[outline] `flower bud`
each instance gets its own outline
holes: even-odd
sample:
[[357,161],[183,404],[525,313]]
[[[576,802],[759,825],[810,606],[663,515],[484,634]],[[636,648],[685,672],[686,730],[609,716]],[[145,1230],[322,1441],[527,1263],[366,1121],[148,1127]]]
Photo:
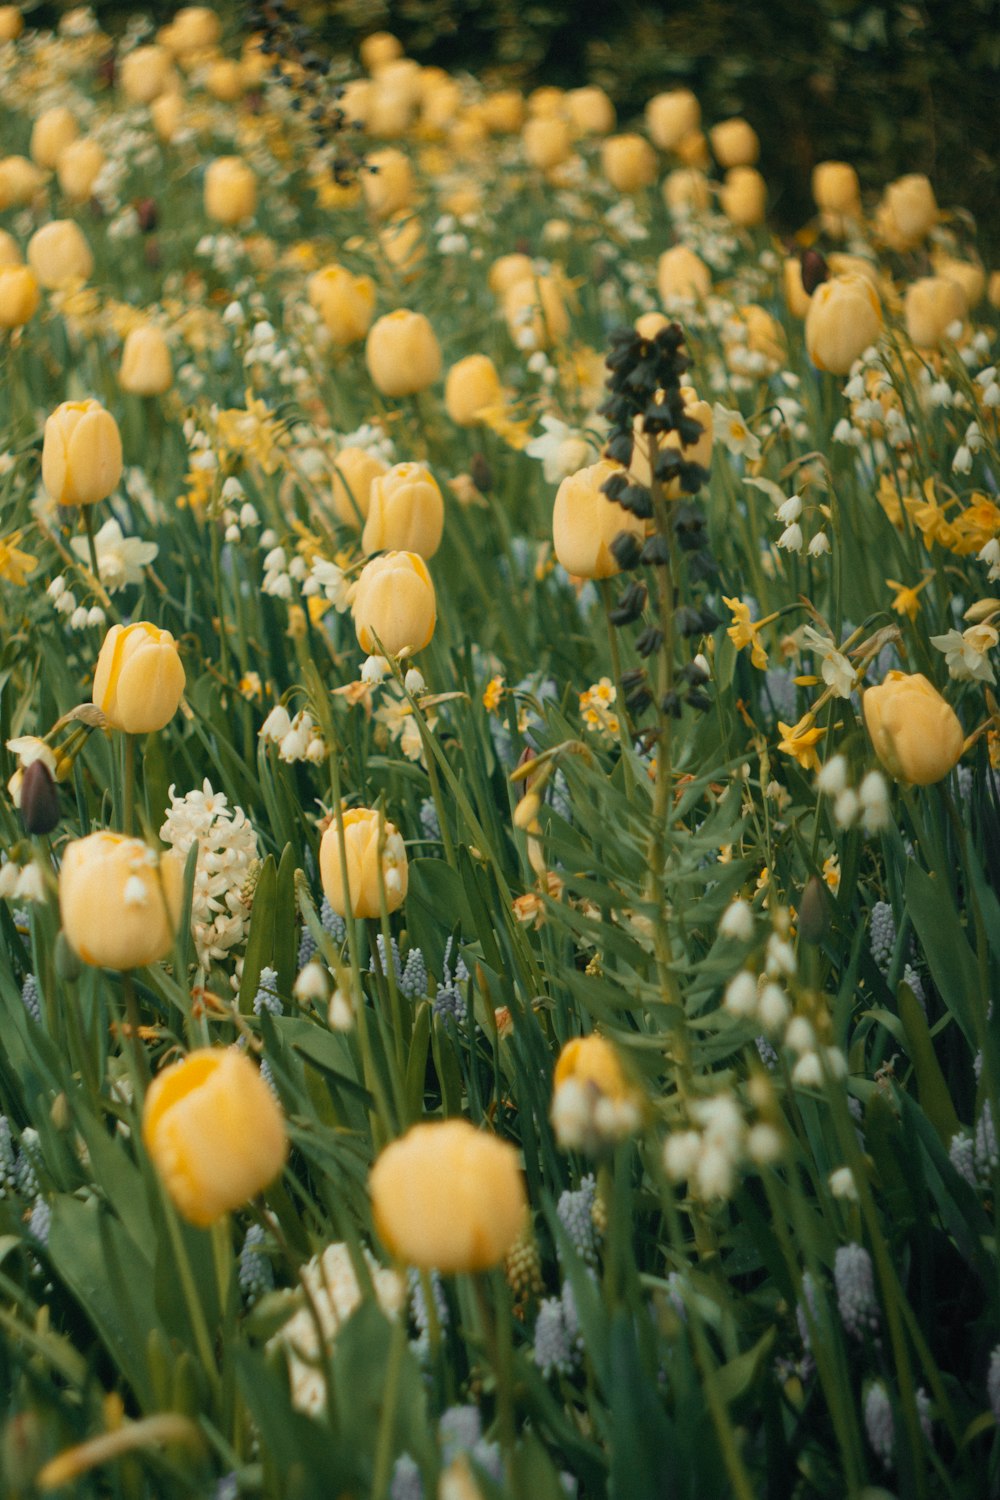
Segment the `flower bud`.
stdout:
[[43,175],[33,163],[23,156],[12,155],[0,160],[0,210],[28,205],[38,192],[44,181]]
[[431,324],[423,314],[405,309],[398,309],[378,319],[369,332],[366,344],[366,362],[372,381],[382,395],[398,397],[419,393],[437,382],[441,376],[442,360],[441,349]]
[[783,264],[783,288],[786,302],[790,315],[803,320],[809,311],[810,295],[803,286],[802,263],[798,255],[786,257]]
[[710,191],[708,179],[703,171],[693,167],[680,167],[669,173],[662,183],[662,194],[665,206],[674,215],[698,213],[705,211],[710,204]]
[[46,489],[57,503],[64,506],[93,504],[109,496],[116,487],[122,472],[122,446],[118,426],[109,412],[94,399],[64,402],[51,413],[45,424],[42,458],[42,476]]
[[0,269],[8,267],[15,267],[23,265],[23,257],[16,240],[6,231],[0,229]]
[[246,86],[246,76],[244,68],[239,61],[233,58],[220,57],[211,64],[205,78],[205,87],[214,99],[226,103],[235,103],[243,96]]
[[817,163],[813,170],[811,182],[813,197],[820,212],[854,218],[860,217],[861,209],[860,183],[855,168],[847,162],[830,160]]
[[799,933],[802,941],[812,946],[817,946],[822,942],[830,927],[830,901],[826,885],[821,877],[813,875],[805,886],[799,906]]
[[375,918],[381,914],[383,889],[386,910],[391,913],[403,905],[408,885],[408,863],[404,843],[397,829],[375,809],[355,808],[343,813],[344,841],[347,875],[347,897],[344,892],[338,826],[336,818],[326,828],[320,846],[320,871],[323,890],[333,910],[343,917],[349,910],[355,918]]
[[817,286],[811,297],[805,323],[805,337],[809,358],[816,367],[836,375],[845,375],[864,350],[877,341],[882,327],[881,303],[874,287],[864,276],[844,275],[830,278]]
[[961,322],[967,314],[966,296],[958,281],[942,276],[930,276],[916,280],[907,287],[904,300],[904,310],[907,333],[914,344],[923,349],[938,349],[944,340],[948,327],[956,321]]
[[932,185],[924,174],[909,174],[888,185],[876,215],[876,228],[889,248],[902,252],[915,248],[920,245],[937,222],[939,214]]
[[661,253],[657,265],[657,286],[661,302],[666,305],[676,298],[698,301],[704,300],[711,291],[711,273],[699,256],[684,245],[677,245]]
[[564,98],[565,109],[574,127],[580,134],[602,136],[614,129],[616,118],[614,105],[605,91],[598,86],[585,86],[568,91]]
[[173,371],[170,353],[165,336],[155,324],[145,324],[132,329],[125,339],[118,379],[122,390],[140,396],[159,396],[169,390],[173,382]]
[[620,570],[611,549],[611,544],[622,531],[641,540],[646,532],[643,521],[604,494],[601,487],[611,476],[622,472],[619,465],[603,460],[565,478],[557,491],[553,514],[553,545],[558,560],[569,574],[588,579],[601,579],[613,576]]
[[421,219],[416,215],[408,215],[404,213],[389,220],[378,232],[379,246],[386,260],[406,280],[412,280],[420,265],[425,252]]
[[396,465],[371,481],[369,505],[362,538],[364,552],[395,551],[415,553],[426,559],[432,557],[440,545],[444,522],[444,504],[440,489],[430,471],[423,464],[408,462]]
[[601,150],[601,165],[603,173],[612,187],[620,193],[634,194],[651,184],[656,177],[657,165],[656,153],[645,138],[634,132],[609,137],[604,143]]
[[0,43],[11,42],[17,39],[23,29],[24,24],[22,15],[18,5],[5,5],[0,7]]
[[934,260],[935,274],[955,282],[960,286],[965,296],[967,309],[970,311],[976,307],[982,299],[986,290],[986,274],[983,267],[977,263],[940,254]]
[[527,1198],[516,1149],[511,1145],[459,1118],[416,1125],[381,1153],[368,1177],[375,1224],[383,1243],[399,1259],[420,1268],[447,1273],[484,1271],[502,1261],[521,1233],[527,1214]]
[[[688,446],[682,445],[679,434],[674,430],[658,436],[658,451],[670,449],[680,452],[684,460],[708,469],[711,462],[714,434],[714,417],[710,403],[699,399],[693,388],[685,386],[680,389],[684,404],[684,416],[698,422],[702,430],[695,442]],[[633,423],[633,446],[629,469],[630,476],[635,482],[648,488],[652,485],[653,477],[650,466],[648,440],[643,433],[641,415],[637,415]],[[664,482],[664,496],[670,500],[680,499],[683,492],[678,479]]]
[[424,648],[432,638],[436,622],[436,598],[433,583],[423,558],[412,552],[398,551],[383,554],[367,563],[353,588],[352,609],[357,638],[363,651],[370,653],[380,650],[397,657],[404,653],[414,654]]
[[29,321],[37,309],[40,299],[40,293],[37,281],[33,273],[28,267],[17,265],[0,265],[0,328],[9,329],[19,327]]
[[208,217],[224,225],[232,226],[252,217],[256,207],[256,180],[254,172],[244,160],[237,156],[224,156],[213,160],[206,170],[204,184],[204,209]]
[[701,119],[700,105],[694,94],[685,88],[659,93],[647,102],[645,113],[646,130],[659,150],[674,151],[683,139],[699,130]]
[[78,136],[78,127],[74,116],[66,106],[55,106],[42,112],[34,122],[30,140],[30,154],[35,163],[44,170],[53,170],[56,166],[61,152]]
[[368,154],[361,180],[365,199],[372,213],[378,218],[387,218],[410,205],[414,194],[413,174],[409,158],[401,151],[391,146]]
[[60,809],[57,789],[51,771],[42,759],[38,759],[25,766],[20,783],[20,815],[25,832],[32,835],[44,835],[53,831],[60,819]]
[[517,281],[530,280],[534,277],[534,266],[529,256],[518,253],[512,253],[500,257],[493,262],[488,273],[488,285],[495,296],[502,298]]
[[150,115],[157,137],[163,142],[168,143],[172,141],[177,133],[184,113],[184,99],[180,93],[170,92],[159,95],[150,105]]
[[954,768],[964,751],[964,734],[961,723],[950,705],[924,675],[890,671],[881,685],[865,690],[862,702],[865,721],[875,752],[884,768],[898,781],[924,786],[939,782]]
[[185,1220],[204,1228],[249,1201],[279,1175],[287,1154],[287,1131],[281,1108],[257,1067],[243,1051],[232,1047],[198,1049],[160,1073],[151,1083],[143,1106],[142,1141],[172,1201]]
[[85,964],[123,971],[147,965],[164,958],[171,950],[180,918],[183,889],[183,861],[170,850],[161,856],[140,839],[100,831],[68,844],[64,849],[59,878],[59,896],[62,927],[70,947]]
[[548,172],[565,162],[572,153],[572,137],[569,122],[558,116],[542,116],[529,119],[522,129],[521,139],[524,156],[529,165],[543,172]]
[[479,425],[479,413],[484,409],[499,405],[503,399],[503,391],[497,369],[488,355],[472,354],[454,364],[448,372],[445,385],[445,406],[450,419],[462,428]]
[[106,161],[105,153],[97,141],[91,136],[81,136],[71,141],[60,153],[56,167],[57,177],[61,191],[73,202],[83,203],[90,197],[94,184]]
[[171,633],[146,622],[136,622],[126,626],[118,624],[110,629],[101,648],[95,672],[93,701],[114,727],[126,733],[146,734],[163,728],[177,711],[186,679],[175,640]]
[[320,314],[334,344],[339,347],[346,347],[363,339],[367,333],[373,319],[376,296],[374,283],[369,276],[356,276],[340,264],[330,264],[313,274],[309,279],[308,288],[309,301]]
[[739,227],[750,228],[760,225],[764,220],[767,194],[765,180],[753,166],[736,166],[727,171],[720,193],[720,203],[723,211],[733,224]]
[[158,96],[176,86],[177,79],[169,50],[156,44],[137,47],[120,61],[117,71],[117,80],[128,101],[133,104],[149,104]]
[[369,73],[374,73],[402,56],[404,51],[401,42],[392,34],[386,31],[380,31],[371,34],[362,40],[359,50],[362,64]]
[[712,151],[719,166],[725,169],[754,166],[758,159],[760,151],[760,144],[756,132],[743,117],[733,117],[713,125],[709,132]]
[[88,243],[78,224],[73,220],[52,220],[33,234],[27,245],[28,260],[40,285],[47,290],[57,290],[77,281],[86,281],[93,272],[93,257]]
[[518,348],[526,351],[545,350],[564,339],[569,331],[570,321],[558,281],[553,276],[533,275],[513,282],[504,294],[503,310],[511,338]]

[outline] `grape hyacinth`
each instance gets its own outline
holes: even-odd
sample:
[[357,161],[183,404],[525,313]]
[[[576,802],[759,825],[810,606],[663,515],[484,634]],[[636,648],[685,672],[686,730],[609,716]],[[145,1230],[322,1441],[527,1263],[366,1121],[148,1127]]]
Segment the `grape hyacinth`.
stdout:
[[41,1023],[41,1012],[39,988],[36,976],[32,973],[28,973],[22,986],[21,995],[22,1001],[28,1013],[36,1023]]
[[15,1168],[15,1182],[18,1192],[25,1198],[34,1199],[40,1191],[37,1169],[40,1164],[40,1143],[37,1131],[30,1127],[26,1127],[21,1136],[21,1148],[18,1153]]
[[273,968],[263,967],[261,972],[258,984],[258,989],[252,1003],[254,1012],[258,1017],[265,1011],[272,1015],[283,1015],[283,1004],[277,993],[277,973]]
[[316,941],[308,927],[303,927],[300,938],[297,959],[297,969],[301,970],[316,955],[318,948]]
[[261,1248],[265,1240],[265,1231],[261,1225],[253,1224],[248,1227],[239,1258],[238,1274],[240,1287],[247,1305],[251,1305],[274,1287],[274,1275],[271,1261]]
[[964,1131],[953,1136],[949,1145],[949,1158],[956,1171],[975,1189],[979,1186],[976,1172],[975,1153],[975,1145],[971,1134]]
[[432,1002],[434,1013],[444,1019],[450,1015],[458,1027],[464,1023],[466,1016],[466,1000],[458,986],[469,979],[469,973],[463,958],[459,955],[453,974],[451,967],[451,957],[453,945],[453,938],[449,937],[443,956],[442,967],[442,979]]
[[423,1500],[424,1493],[423,1482],[416,1461],[408,1454],[404,1453],[397,1458],[393,1470],[389,1487],[390,1500]]
[[0,1198],[17,1189],[16,1170],[17,1155],[9,1121],[6,1116],[0,1115]]
[[896,943],[896,927],[891,905],[884,901],[877,901],[871,908],[869,941],[871,953],[880,971],[886,976],[890,968]]
[[28,1231],[32,1238],[42,1247],[47,1247],[51,1224],[51,1208],[45,1198],[40,1195],[35,1198],[28,1223]]
[[324,896],[320,913],[320,920],[323,930],[337,946],[341,946],[346,939],[346,924],[343,918],[333,910],[328,898]]
[[422,836],[426,840],[432,842],[440,842],[442,837],[439,816],[433,799],[427,797],[422,801],[419,811],[419,819]]
[[[409,1272],[410,1315],[418,1331],[418,1337],[410,1342],[411,1351],[422,1363],[429,1357],[431,1345],[430,1332],[430,1323],[423,1281],[419,1272],[412,1267]],[[432,1296],[439,1329],[443,1330],[448,1324],[449,1312],[441,1277],[437,1271],[431,1270],[429,1276]]]
[[577,1253],[588,1266],[596,1266],[600,1239],[594,1221],[594,1209],[596,1201],[596,1180],[592,1172],[581,1179],[580,1188],[575,1191],[567,1189],[560,1196],[557,1206],[557,1214]]
[[562,1301],[561,1297],[544,1298],[540,1305],[535,1325],[533,1358],[546,1380],[554,1374],[568,1376],[572,1374],[575,1366],[575,1352],[573,1340],[566,1326]]
[[879,1324],[879,1311],[875,1293],[873,1268],[869,1253],[860,1245],[854,1243],[838,1248],[835,1255],[834,1274],[840,1318],[847,1333],[860,1342],[868,1334],[876,1334]]
[[886,1470],[891,1469],[894,1443],[894,1426],[891,1404],[885,1385],[880,1381],[875,1381],[869,1388],[864,1401],[864,1418],[866,1432],[873,1451]]

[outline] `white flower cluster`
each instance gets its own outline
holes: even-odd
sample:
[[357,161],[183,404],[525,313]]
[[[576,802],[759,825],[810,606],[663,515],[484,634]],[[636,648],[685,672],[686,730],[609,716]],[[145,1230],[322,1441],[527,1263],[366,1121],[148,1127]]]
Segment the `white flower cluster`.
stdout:
[[[292,1403],[297,1410],[311,1417],[321,1416],[325,1410],[326,1398],[325,1366],[337,1333],[361,1303],[363,1294],[346,1243],[333,1243],[300,1270],[308,1301],[294,1313],[269,1343],[268,1350],[281,1349],[288,1362]],[[405,1298],[405,1282],[397,1273],[382,1267],[366,1249],[364,1255],[369,1268],[377,1301],[384,1312],[393,1317],[398,1316]]]
[[77,630],[89,627],[103,627],[106,621],[105,611],[99,606],[86,607],[79,605],[75,594],[67,584],[65,578],[61,575],[53,579],[47,589],[47,593],[58,613],[68,616],[68,624],[70,629]]
[[834,755],[822,768],[817,776],[816,787],[819,792],[834,799],[833,816],[839,828],[848,829],[860,820],[866,832],[873,834],[884,830],[889,826],[891,819],[889,788],[885,778],[879,770],[868,771],[856,790],[849,785],[847,760],[841,755]]
[[199,847],[193,891],[192,928],[199,964],[206,970],[213,961],[222,961],[245,940],[250,914],[244,893],[246,881],[259,855],[257,835],[241,807],[229,810],[225,794],[214,792],[207,778],[202,787],[178,798],[172,785],[169,790],[171,805],[160,831],[160,838],[184,858],[196,842]]
[[846,1076],[846,1064],[843,1054],[835,1047],[820,1047],[813,1026],[805,1016],[793,1014],[793,1005],[787,990],[787,981],[795,976],[797,966],[794,950],[787,937],[776,931],[769,937],[765,951],[763,972],[758,976],[748,968],[741,969],[726,986],[722,1006],[735,1020],[755,1022],[768,1037],[779,1037],[797,1058],[792,1071],[792,1081],[799,1086],[817,1088],[822,1086],[825,1073],[834,1079]]
[[609,1145],[624,1140],[638,1129],[641,1119],[638,1103],[631,1095],[616,1098],[604,1093],[593,1084],[571,1076],[560,1084],[553,1097],[551,1109],[551,1120],[557,1141],[563,1150],[578,1151],[592,1155]]
[[708,1099],[693,1102],[690,1107],[691,1128],[673,1132],[666,1139],[663,1152],[664,1168],[671,1180],[678,1183],[686,1180],[693,1196],[705,1201],[729,1199],[735,1187],[738,1169],[747,1156],[759,1166],[773,1161],[781,1154],[782,1144],[780,1135],[773,1125],[761,1122],[749,1128],[735,1097],[729,1093],[721,1093]]
[[280,703],[273,708],[261,728],[258,737],[266,743],[275,743],[278,747],[279,758],[287,763],[305,760],[315,764],[321,763],[327,756],[327,746],[308,710],[300,710],[293,719]]

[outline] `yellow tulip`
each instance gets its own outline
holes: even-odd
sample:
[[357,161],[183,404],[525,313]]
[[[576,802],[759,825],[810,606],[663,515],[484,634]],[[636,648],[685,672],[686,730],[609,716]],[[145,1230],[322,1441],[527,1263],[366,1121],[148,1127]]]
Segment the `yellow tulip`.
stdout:
[[171,851],[160,856],[142,840],[100,831],[70,843],[64,848],[59,878],[59,894],[62,928],[69,944],[82,961],[91,966],[126,970],[151,964],[165,957],[171,950],[180,916],[183,887],[183,861]]
[[42,476],[46,488],[54,500],[60,505],[86,505],[95,503],[109,496],[116,487],[122,472],[122,446],[118,426],[109,412],[94,399],[62,403],[48,418],[45,425],[42,458]]
[[387,912],[397,911],[405,899],[408,885],[408,862],[403,840],[395,826],[374,809],[356,808],[343,813],[344,837],[347,874],[347,892],[345,896],[340,853],[339,832],[335,818],[324,832],[320,847],[320,871],[323,890],[334,911],[343,917],[350,911],[355,918],[377,918],[380,914],[383,889]]
[[176,713],[187,680],[173,635],[147,622],[136,622],[126,626],[117,623],[108,632],[98,657],[92,699],[114,727],[126,733],[147,734],[163,728]]
[[417,653],[431,641],[436,623],[436,599],[434,587],[424,559],[415,553],[402,551],[385,553],[367,563],[353,588],[352,609],[357,638],[362,649],[369,653],[381,650],[393,656]]

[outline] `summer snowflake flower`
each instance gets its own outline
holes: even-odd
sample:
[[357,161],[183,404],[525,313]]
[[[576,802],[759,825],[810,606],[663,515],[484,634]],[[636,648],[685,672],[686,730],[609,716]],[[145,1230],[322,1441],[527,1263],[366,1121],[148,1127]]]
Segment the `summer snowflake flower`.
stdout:
[[[94,539],[100,581],[111,595],[126,586],[142,582],[144,568],[154,561],[158,554],[158,546],[154,543],[144,542],[135,537],[126,537],[118,521],[112,518],[105,522],[97,532]],[[90,565],[89,545],[86,538],[72,538],[70,545],[75,555],[86,565]]]
[[761,453],[761,442],[749,429],[741,413],[737,410],[730,410],[717,401],[713,407],[714,435],[733,455],[741,455],[751,461],[758,459]]

